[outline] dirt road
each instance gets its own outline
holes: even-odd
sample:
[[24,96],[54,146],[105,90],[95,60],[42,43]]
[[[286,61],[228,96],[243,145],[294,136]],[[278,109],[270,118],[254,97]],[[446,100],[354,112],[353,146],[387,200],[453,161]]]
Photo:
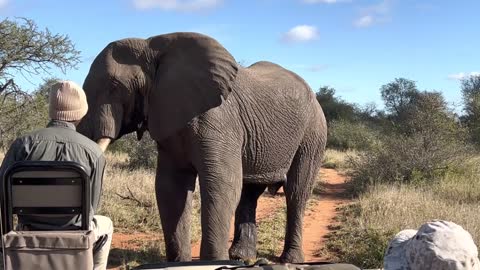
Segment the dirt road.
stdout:
[[[324,243],[324,237],[329,231],[329,226],[334,224],[333,218],[335,217],[337,208],[348,201],[344,196],[345,186],[345,176],[332,169],[322,169],[318,180],[323,182],[321,191],[315,192],[306,212],[304,222],[304,241],[303,246],[305,253],[305,261],[317,261],[326,260],[318,252]],[[261,223],[263,219],[267,218],[275,213],[285,205],[285,199],[281,188],[277,196],[262,196],[259,200],[257,211],[257,222]],[[160,235],[152,235],[140,234],[130,235],[115,233],[113,239],[112,248],[130,249],[128,248],[137,249],[140,247],[141,238],[147,240],[160,239]],[[192,256],[194,259],[199,257],[200,243],[197,243],[192,246]],[[233,237],[233,226],[230,227],[230,242]],[[132,239],[137,239],[132,245]]]

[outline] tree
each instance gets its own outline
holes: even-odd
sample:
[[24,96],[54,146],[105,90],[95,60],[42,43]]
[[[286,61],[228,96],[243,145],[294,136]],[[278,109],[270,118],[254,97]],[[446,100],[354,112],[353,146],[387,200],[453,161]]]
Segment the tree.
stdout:
[[476,145],[480,145],[480,76],[471,76],[462,81],[462,93],[464,105],[464,109],[465,113],[463,120],[467,126],[471,135],[472,140]]
[[336,120],[341,120],[352,121],[356,118],[357,110],[356,106],[345,101],[335,96],[335,89],[328,86],[322,86],[316,94],[317,101],[319,102],[322,107],[324,113],[327,121],[329,123]]
[[381,89],[390,122],[387,126],[383,135],[378,137],[378,141],[376,145],[362,152],[357,159],[351,159],[353,186],[364,188],[367,184],[383,182],[403,182],[430,181],[463,163],[470,157],[470,148],[465,139],[465,131],[457,120],[454,113],[449,107],[441,93],[436,91],[418,91],[414,82],[404,79],[396,79],[395,81],[384,86]]
[[410,107],[418,95],[419,92],[414,81],[403,78],[396,78],[394,81],[382,86],[380,90],[382,98],[384,102],[385,108],[392,123],[396,123],[402,125],[405,123],[405,118],[408,118],[408,114],[410,110],[409,106]]
[[12,139],[25,130],[16,128],[20,119],[26,112],[34,110],[32,106],[34,98],[27,90],[20,87],[15,79],[20,76],[28,80],[45,73],[49,74],[51,68],[58,68],[63,72],[70,68],[75,68],[79,62],[79,56],[80,52],[76,50],[73,44],[67,35],[53,34],[47,29],[41,31],[32,20],[26,19],[13,20],[5,19],[0,22],[0,139],[0,148],[7,146]]

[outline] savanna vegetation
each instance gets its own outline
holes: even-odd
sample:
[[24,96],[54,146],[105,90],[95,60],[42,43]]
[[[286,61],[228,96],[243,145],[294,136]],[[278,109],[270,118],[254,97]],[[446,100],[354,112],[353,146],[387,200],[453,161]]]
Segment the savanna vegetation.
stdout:
[[[381,267],[384,251],[389,239],[401,229],[414,228],[431,219],[445,219],[458,223],[472,234],[476,243],[480,243],[480,226],[477,219],[480,206],[480,191],[476,188],[480,184],[480,77],[473,76],[462,80],[463,110],[453,110],[440,91],[418,89],[415,82],[405,78],[396,78],[379,88],[383,103],[381,107],[357,105],[341,99],[331,87],[321,87],[316,94],[328,121],[328,150],[324,162],[324,167],[334,168],[348,174],[350,195],[354,202],[339,210],[339,225],[331,234],[321,252],[334,260],[352,263],[365,268]],[[66,70],[78,65],[80,53],[68,37],[39,29],[32,20],[6,20],[0,23],[0,152],[5,151],[13,139],[22,134],[44,126],[48,120],[48,88],[55,79],[49,78],[49,69],[56,68]],[[134,135],[127,135],[113,144],[107,153],[108,163],[100,212],[112,218],[117,233],[155,233],[159,238],[138,236],[133,242],[137,247],[135,252],[125,249],[112,250],[112,257],[121,264],[160,260],[164,249],[160,241],[161,229],[153,188],[156,160],[155,143],[147,136],[138,142]],[[273,224],[282,224],[283,215],[281,210],[259,224],[260,235],[259,254],[268,258],[279,248],[276,241],[283,236],[272,228]],[[197,193],[194,202],[193,242],[200,240],[199,201]],[[46,76],[44,82],[33,89],[22,89],[18,81],[25,77],[31,79]]]
[[[329,120],[329,145],[330,149],[349,150],[343,156],[337,152],[334,164],[340,164],[349,178],[350,195],[354,198],[353,203],[340,209],[338,219],[341,225],[329,235],[326,245],[321,252],[335,260],[349,262],[365,268],[382,268],[383,256],[389,240],[399,231],[407,228],[416,229],[423,223],[433,219],[443,219],[455,222],[471,233],[476,243],[480,242],[480,227],[477,220],[480,203],[479,190],[473,187],[480,185],[480,160],[478,135],[479,115],[480,77],[470,77],[462,81],[461,87],[464,100],[464,111],[453,110],[439,91],[422,91],[418,89],[415,82],[404,78],[399,78],[379,88],[384,103],[382,110],[375,109],[366,111],[353,104],[345,111],[346,103],[336,97],[332,99],[344,113],[344,118],[334,118]],[[349,127],[344,129],[342,122]]]

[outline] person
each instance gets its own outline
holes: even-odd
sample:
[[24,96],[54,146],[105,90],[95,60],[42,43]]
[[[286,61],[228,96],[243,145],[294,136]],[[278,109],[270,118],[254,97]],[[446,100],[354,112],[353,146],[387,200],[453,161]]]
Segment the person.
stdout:
[[[86,114],[88,110],[88,106],[85,93],[81,87],[72,81],[59,81],[51,87],[49,95],[49,116],[51,120],[46,127],[16,139],[8,150],[0,168],[0,179],[2,179],[8,167],[17,161],[31,160],[36,161],[74,161],[84,166],[90,178],[91,190],[90,229],[94,231],[96,241],[106,234],[108,238],[103,247],[94,256],[95,269],[106,269],[113,231],[112,221],[107,217],[94,214],[98,209],[105,166],[106,162],[103,152],[97,144],[76,131],[76,127],[80,121]],[[27,229],[58,229],[63,230],[82,225],[79,216],[72,218],[48,218],[36,216],[19,216],[19,227]]]
[[480,270],[480,263],[478,257],[478,251],[470,233],[465,230],[459,225],[452,222],[441,220],[435,220],[423,224],[418,231],[409,229],[399,232],[390,242],[387,248],[384,258],[384,270],[424,270],[428,269],[443,270]]

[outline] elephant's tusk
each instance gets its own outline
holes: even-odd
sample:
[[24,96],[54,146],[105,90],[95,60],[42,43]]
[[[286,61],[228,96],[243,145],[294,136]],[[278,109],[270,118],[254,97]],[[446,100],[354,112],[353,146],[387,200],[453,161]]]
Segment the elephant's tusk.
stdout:
[[105,152],[111,141],[111,138],[103,137],[105,138],[101,138],[97,140],[97,143],[103,152]]

